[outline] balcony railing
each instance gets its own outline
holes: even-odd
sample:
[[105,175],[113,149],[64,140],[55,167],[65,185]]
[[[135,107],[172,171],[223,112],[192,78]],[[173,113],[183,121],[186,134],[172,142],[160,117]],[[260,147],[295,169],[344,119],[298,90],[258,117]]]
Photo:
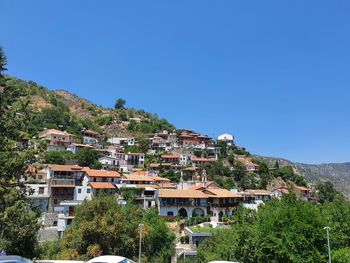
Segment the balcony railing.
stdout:
[[74,187],[75,185],[75,179],[52,179],[51,184],[51,186],[70,186]]
[[209,205],[212,207],[219,207],[221,208],[234,207],[239,205],[240,204],[235,202],[233,203],[220,203],[222,204],[218,203],[216,203]]
[[186,206],[203,207],[208,207],[209,205],[209,203],[205,202],[191,202],[187,201],[179,202],[164,202],[164,201],[160,203],[162,207],[163,206]]

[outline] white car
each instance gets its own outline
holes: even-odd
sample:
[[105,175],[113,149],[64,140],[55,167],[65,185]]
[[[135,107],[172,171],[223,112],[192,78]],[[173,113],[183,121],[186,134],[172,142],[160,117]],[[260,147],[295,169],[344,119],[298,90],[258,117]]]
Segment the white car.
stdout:
[[135,263],[135,262],[131,260],[124,257],[118,256],[98,256],[100,257],[96,257],[86,262],[87,263]]

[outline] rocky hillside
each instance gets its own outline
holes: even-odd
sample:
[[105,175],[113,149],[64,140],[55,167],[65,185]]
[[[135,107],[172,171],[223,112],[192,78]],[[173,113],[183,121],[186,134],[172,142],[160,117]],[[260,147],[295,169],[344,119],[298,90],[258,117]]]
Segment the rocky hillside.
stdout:
[[265,161],[274,165],[277,161],[280,166],[292,165],[296,172],[305,177],[307,181],[314,183],[325,181],[329,181],[333,183],[337,190],[342,192],[350,199],[350,162],[344,163],[331,163],[315,165],[310,164],[296,163],[284,159],[272,157],[254,156],[257,158]]
[[102,134],[106,137],[113,136],[123,137],[132,135],[136,136],[151,132],[156,132],[162,129],[173,130],[175,127],[164,119],[158,118],[157,114],[153,114],[140,110],[122,107],[115,109],[102,107],[67,91],[63,90],[50,90],[31,81],[24,81],[7,75],[5,84],[20,89],[23,94],[23,101],[28,102],[30,107],[30,112],[31,124],[28,132],[30,136],[35,136],[37,132],[44,128],[50,128],[63,129],[75,134],[80,134],[81,129],[85,128],[94,130]]
[[[36,136],[39,131],[45,128],[50,128],[63,129],[77,135],[78,139],[83,128],[91,129],[101,133],[105,139],[111,136],[138,136],[162,130],[172,130],[176,128],[166,120],[158,118],[157,114],[148,113],[142,110],[138,110],[123,107],[116,109],[102,107],[67,91],[63,90],[50,90],[31,81],[24,81],[7,75],[5,85],[18,88],[23,93],[23,101],[29,103],[30,113],[30,123],[28,131],[29,138]],[[292,162],[284,159],[278,158],[258,156],[253,156],[274,165],[277,161],[280,167],[289,165],[293,167],[295,172],[305,177],[307,181],[314,183],[328,180],[332,182],[338,190],[342,192],[350,198],[350,163],[312,165]]]

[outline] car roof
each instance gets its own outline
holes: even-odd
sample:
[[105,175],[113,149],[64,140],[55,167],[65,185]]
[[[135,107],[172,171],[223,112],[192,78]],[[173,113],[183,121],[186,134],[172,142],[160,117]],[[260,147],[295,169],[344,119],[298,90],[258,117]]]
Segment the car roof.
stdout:
[[117,256],[98,256],[100,257],[96,257],[88,261],[87,263],[117,263],[121,261],[126,259],[125,257]]
[[25,259],[19,256],[13,255],[9,255],[7,256],[0,256],[0,262],[11,261],[21,261],[25,260]]

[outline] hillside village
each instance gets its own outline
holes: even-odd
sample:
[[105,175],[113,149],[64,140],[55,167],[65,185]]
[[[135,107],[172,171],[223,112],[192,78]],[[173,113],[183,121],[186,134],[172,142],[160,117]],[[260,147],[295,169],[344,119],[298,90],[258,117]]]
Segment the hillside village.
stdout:
[[[47,154],[69,152],[76,154],[80,152],[97,152],[98,168],[80,166],[77,160],[65,160],[66,164],[42,163],[31,166],[23,177],[23,181],[33,192],[28,196],[44,215],[42,219],[43,223],[51,233],[56,232],[61,238],[74,219],[74,208],[85,200],[89,200],[101,193],[109,195],[114,195],[118,198],[120,205],[125,206],[132,196],[134,202],[145,208],[156,207],[160,215],[169,219],[181,218],[202,217],[211,222],[219,223],[225,221],[233,215],[238,206],[242,206],[252,209],[257,209],[259,205],[273,198],[280,198],[292,190],[302,200],[315,202],[316,198],[313,194],[313,189],[282,180],[274,187],[267,185],[263,189],[258,189],[260,179],[261,165],[266,165],[255,160],[243,149],[235,146],[233,135],[223,134],[214,139],[200,133],[185,129],[169,131],[165,130],[155,133],[145,134],[148,148],[143,151],[131,152],[127,149],[140,150],[140,144],[135,137],[111,137],[107,139],[108,145],[101,145],[101,136],[98,132],[86,129],[82,129],[80,140],[74,135],[64,130],[50,129],[45,129],[39,133],[38,139],[24,142],[35,147],[44,146]],[[208,173],[211,167],[219,164],[226,167],[232,172],[236,169],[243,168],[240,172],[257,183],[246,186],[242,184],[238,187],[234,182],[231,189],[215,181],[213,174]],[[269,167],[267,172],[271,175],[278,171],[277,167]],[[234,154],[238,149],[240,154]],[[227,161],[230,157],[234,160]]]
[[[37,254],[60,259],[91,258],[105,253],[101,246],[132,249],[127,255],[135,259],[137,247],[132,245],[138,237],[134,232],[139,230],[141,236],[143,222],[148,221],[147,227],[152,227],[152,243],[167,247],[165,255],[156,246],[147,251],[149,259],[153,256],[175,261],[195,256],[204,257],[207,244],[222,242],[220,236],[236,231],[232,238],[239,233],[239,243],[245,239],[246,222],[254,221],[257,227],[264,229],[264,224],[260,224],[256,215],[266,216],[266,220],[280,220],[270,214],[275,208],[286,223],[282,223],[283,227],[288,226],[289,218],[283,213],[292,208],[296,211],[312,212],[320,216],[319,208],[327,207],[325,212],[332,211],[331,205],[345,204],[342,196],[335,191],[331,183],[322,184],[323,192],[308,182],[291,166],[268,162],[250,154],[246,149],[237,145],[234,135],[225,133],[215,138],[190,129],[178,129],[164,119],[144,111],[126,108],[124,99],[118,99],[113,110],[98,106],[65,91],[50,91],[31,82],[26,82],[5,76],[1,109],[3,114],[2,123],[6,136],[0,136],[0,143],[4,150],[0,159],[4,168],[1,177],[3,189],[7,192],[2,197],[4,204],[9,203],[8,213],[3,216],[10,231],[21,231],[22,227],[13,226],[20,213],[29,215],[20,221],[25,223],[28,240],[32,240],[34,249],[39,234],[40,252],[29,249],[27,255]],[[93,244],[81,249],[80,243],[90,239],[78,233],[86,230],[91,218],[104,218],[102,224],[105,231],[118,238],[131,238],[129,243],[117,244],[109,238],[105,239],[98,226],[90,232]],[[21,241],[19,251],[27,248],[28,242]],[[299,217],[292,222],[297,222],[305,217],[297,212],[292,215]],[[250,237],[260,238],[260,233],[251,231]],[[311,224],[318,231],[324,223]],[[17,194],[18,201],[12,206],[12,197]],[[217,258],[233,259],[231,254]],[[154,235],[158,230],[163,231],[161,236]],[[318,220],[310,213],[307,218]],[[235,240],[230,240],[230,245],[236,245]],[[156,241],[162,237],[161,245]],[[138,218],[132,220],[130,214]],[[15,234],[15,243],[19,235]]]
[[253,4],[245,1],[158,1],[13,1],[1,1],[0,92],[0,263],[325,263],[350,263],[350,180],[349,139],[350,125],[348,121],[349,105],[350,30],[349,1],[257,1]]

